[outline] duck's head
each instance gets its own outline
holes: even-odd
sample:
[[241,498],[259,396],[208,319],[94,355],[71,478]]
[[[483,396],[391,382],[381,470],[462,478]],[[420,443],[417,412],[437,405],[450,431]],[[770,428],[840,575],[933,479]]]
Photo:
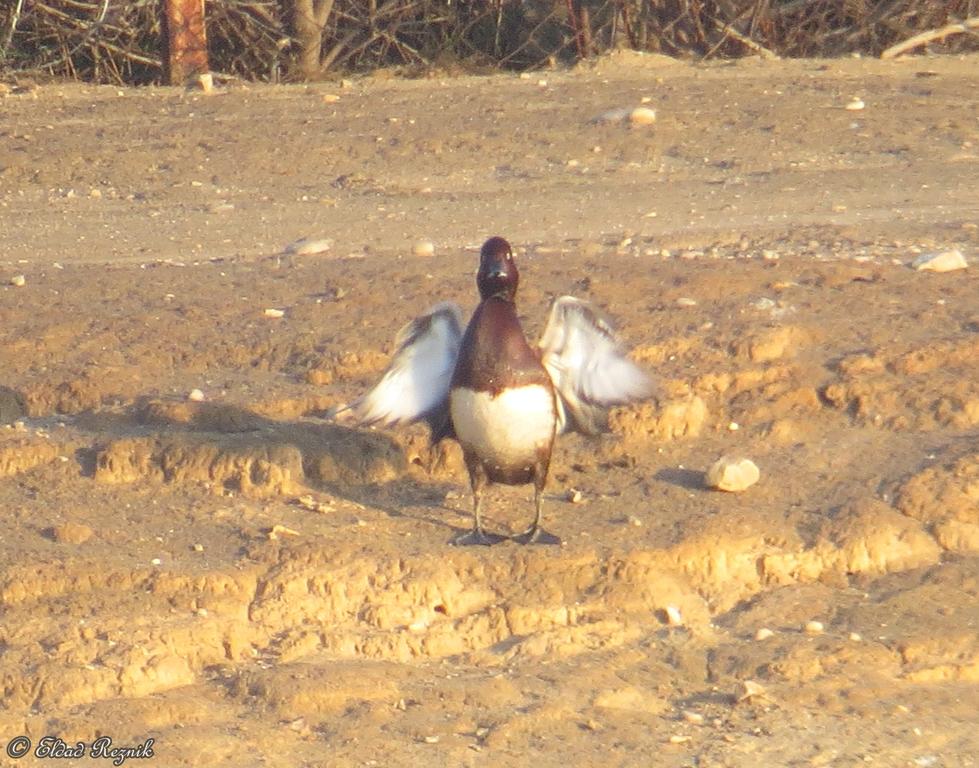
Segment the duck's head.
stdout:
[[501,237],[492,237],[483,244],[480,256],[480,264],[477,276],[477,285],[482,299],[493,297],[499,297],[512,302],[515,296],[519,280],[519,273],[515,262],[510,244]]

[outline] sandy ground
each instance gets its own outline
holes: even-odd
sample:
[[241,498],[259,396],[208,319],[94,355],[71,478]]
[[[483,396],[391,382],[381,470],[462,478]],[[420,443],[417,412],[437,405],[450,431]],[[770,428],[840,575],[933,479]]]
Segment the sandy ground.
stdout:
[[[979,255],[979,58],[682,65],[655,57],[617,56],[571,72],[400,81],[384,76],[306,87],[227,86],[216,94],[51,85],[18,87],[0,99],[0,385],[0,581],[0,744],[20,736],[135,746],[153,738],[154,766],[972,766],[979,757],[979,266],[940,275],[909,268],[917,254],[957,247],[974,263]],[[397,328],[441,298],[473,307],[476,248],[493,233],[515,244],[523,271],[520,305],[529,334],[539,333],[551,298],[569,292],[605,306],[661,388],[655,401],[615,412],[610,436],[565,439],[556,453],[545,514],[562,547],[453,548],[446,542],[469,524],[470,495],[455,447],[428,451],[424,428],[358,432],[320,417],[367,388],[386,364]],[[761,482],[739,495],[706,490],[703,472],[722,454],[749,455],[761,469]],[[531,515],[530,488],[501,488],[490,499],[491,527],[518,531]],[[659,114],[652,127],[593,119],[644,101]],[[299,237],[333,241],[317,254],[281,254]],[[2,765],[52,765],[52,760],[0,755]],[[413,255],[413,242],[432,239],[435,257]]]

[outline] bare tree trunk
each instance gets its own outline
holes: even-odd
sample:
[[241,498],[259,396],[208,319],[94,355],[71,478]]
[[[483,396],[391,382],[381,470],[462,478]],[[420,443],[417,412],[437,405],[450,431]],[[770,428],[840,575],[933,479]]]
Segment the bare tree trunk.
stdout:
[[320,63],[323,31],[332,9],[335,0],[292,0],[294,34],[301,49],[297,63],[297,72],[303,79],[310,80],[315,79],[322,71]]
[[207,73],[209,68],[205,28],[204,0],[167,0],[164,4],[164,15],[168,40],[169,54],[167,60],[168,81],[174,85],[184,85],[190,77]]

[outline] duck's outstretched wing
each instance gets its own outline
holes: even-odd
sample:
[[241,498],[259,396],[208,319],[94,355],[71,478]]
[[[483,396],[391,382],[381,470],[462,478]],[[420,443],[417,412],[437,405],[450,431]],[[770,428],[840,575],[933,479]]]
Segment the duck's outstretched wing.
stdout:
[[646,398],[652,395],[654,388],[649,375],[627,357],[617,339],[609,321],[590,303],[570,296],[562,296],[554,301],[547,324],[538,345],[542,361],[558,393],[559,431],[575,430],[588,434],[595,434],[607,427],[607,412],[610,407]]
[[371,390],[351,405],[354,418],[363,425],[379,424],[390,426],[424,420],[431,426],[433,443],[453,434],[448,408],[449,389],[462,338],[462,317],[459,307],[451,303],[440,303],[424,315],[410,322],[399,331],[395,341],[396,350],[388,367],[381,379]]

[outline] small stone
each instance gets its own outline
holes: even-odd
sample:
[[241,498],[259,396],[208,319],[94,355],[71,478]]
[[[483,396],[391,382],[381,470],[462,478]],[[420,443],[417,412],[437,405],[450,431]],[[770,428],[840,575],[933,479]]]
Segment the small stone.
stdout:
[[814,635],[823,633],[824,629],[823,623],[815,620],[806,622],[803,628],[805,633]]
[[94,188],[90,190],[89,197],[95,199],[99,199],[103,197],[102,192],[99,188]]
[[208,610],[202,607],[197,609],[196,614],[196,615],[200,617],[205,618],[208,616]]
[[62,543],[78,545],[85,543],[93,536],[94,532],[89,526],[73,522],[66,522],[51,529],[52,538],[58,543]]
[[669,741],[672,744],[681,744],[691,741],[691,736],[675,734],[670,736]]
[[758,629],[755,635],[755,640],[762,641],[771,637],[775,634],[771,629],[763,627],[763,628]]
[[634,515],[630,515],[628,519],[629,524],[634,527],[642,527],[643,523],[640,517]]
[[286,246],[283,252],[288,255],[303,256],[309,256],[314,255],[328,251],[333,247],[334,241],[328,238],[320,238],[316,239],[306,238],[301,238]]
[[430,735],[424,737],[424,742],[428,744],[436,744],[440,742],[440,737],[436,735]]
[[202,390],[196,388],[191,390],[187,397],[189,401],[198,402],[202,402],[205,400],[205,396]]
[[728,424],[727,429],[730,431],[737,431],[740,429],[740,425],[736,422],[733,421]]
[[862,642],[862,637],[859,633],[855,632],[851,632],[848,637],[850,641],[855,642]]
[[637,107],[629,112],[628,119],[631,124],[636,125],[649,125],[656,122],[656,114],[655,110],[648,107]]
[[338,102],[340,100],[340,96],[336,94],[329,93],[327,94],[323,94],[322,101],[329,104]]
[[702,714],[688,710],[683,710],[682,715],[684,720],[689,723],[697,725],[700,725],[704,723],[704,718]]
[[412,249],[412,253],[417,257],[432,257],[435,253],[435,245],[431,240],[425,239],[414,242]]
[[667,619],[668,626],[679,627],[684,625],[684,621],[679,607],[671,604],[666,606],[664,609]]
[[279,309],[275,308],[266,308],[263,313],[265,317],[270,318],[282,318],[285,314],[284,310]]
[[730,492],[738,492],[743,491],[756,483],[760,477],[760,472],[758,468],[750,459],[727,456],[722,456],[707,471],[705,481],[707,486],[719,490]]
[[752,680],[745,680],[739,684],[735,692],[736,701],[741,702],[760,697],[766,697],[766,692],[764,686]]
[[150,561],[152,565],[157,566],[161,565],[163,563],[162,562],[161,558],[154,558]]
[[566,494],[567,501],[573,504],[578,504],[583,503],[584,499],[583,493],[579,490],[574,488],[569,488]]
[[281,536],[285,535],[290,536],[300,536],[299,532],[280,524],[276,524],[268,531],[268,538],[271,540],[277,540]]
[[694,299],[686,297],[681,297],[676,300],[676,305],[680,307],[693,307],[697,305],[697,301]]
[[202,73],[197,76],[196,86],[205,94],[210,94],[213,90],[213,75],[210,73]]
[[199,543],[195,543],[193,546],[193,551],[200,553],[204,551],[204,547],[203,545]]
[[21,274],[11,277],[9,281],[10,285],[17,287],[23,287],[26,283],[26,277]]
[[963,254],[957,249],[951,249],[946,251],[924,254],[914,259],[912,266],[915,270],[922,271],[947,272],[967,268],[968,264]]
[[865,109],[865,103],[859,98],[854,98],[846,104],[845,109],[849,111],[859,111]]

